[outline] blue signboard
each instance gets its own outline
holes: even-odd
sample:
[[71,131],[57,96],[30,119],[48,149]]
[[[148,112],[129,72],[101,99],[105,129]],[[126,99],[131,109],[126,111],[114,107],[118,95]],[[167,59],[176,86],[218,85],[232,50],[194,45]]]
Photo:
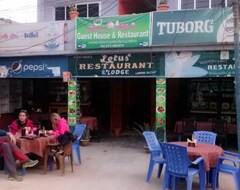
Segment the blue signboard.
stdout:
[[33,56],[31,57],[18,57],[4,58],[0,58],[0,78],[61,78],[62,76],[63,71],[67,71],[67,57],[65,56]]

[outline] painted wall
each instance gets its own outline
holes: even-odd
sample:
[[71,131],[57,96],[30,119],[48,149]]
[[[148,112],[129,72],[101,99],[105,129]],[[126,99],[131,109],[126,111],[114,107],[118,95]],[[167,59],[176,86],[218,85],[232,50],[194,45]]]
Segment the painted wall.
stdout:
[[136,13],[136,14],[149,12],[154,11],[156,11],[156,0],[147,0],[149,1],[143,0],[119,0],[119,15],[131,14]]

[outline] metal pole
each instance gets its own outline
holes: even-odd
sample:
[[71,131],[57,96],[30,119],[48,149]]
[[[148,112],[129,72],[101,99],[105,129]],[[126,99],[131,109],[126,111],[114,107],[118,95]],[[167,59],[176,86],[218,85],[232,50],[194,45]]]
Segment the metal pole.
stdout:
[[240,27],[239,20],[239,0],[235,0],[237,1],[233,1],[233,10],[234,28],[234,49],[235,67],[235,92],[236,102],[237,128],[238,147],[238,150],[240,150],[240,64],[239,45],[239,31]]

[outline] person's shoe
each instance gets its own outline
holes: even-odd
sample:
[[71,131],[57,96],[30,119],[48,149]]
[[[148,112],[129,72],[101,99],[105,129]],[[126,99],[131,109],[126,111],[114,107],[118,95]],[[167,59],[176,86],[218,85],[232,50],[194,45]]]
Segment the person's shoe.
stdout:
[[9,175],[8,178],[8,180],[13,181],[15,181],[19,182],[23,180],[21,176],[13,175]]
[[27,162],[22,165],[23,167],[27,168],[28,167],[32,167],[39,163],[39,161],[37,160],[33,160],[29,159]]

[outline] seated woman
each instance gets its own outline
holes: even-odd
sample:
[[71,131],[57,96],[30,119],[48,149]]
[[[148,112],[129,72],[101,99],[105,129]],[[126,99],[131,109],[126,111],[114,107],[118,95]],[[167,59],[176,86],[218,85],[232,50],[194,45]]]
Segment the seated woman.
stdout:
[[52,135],[57,136],[64,134],[67,130],[68,133],[70,130],[66,120],[63,117],[62,119],[58,113],[53,113],[50,115],[50,119],[52,123],[53,130],[48,130],[47,133],[48,135]]
[[14,120],[11,124],[11,128],[10,130],[13,135],[14,135],[19,132],[21,133],[22,128],[26,127],[25,128],[27,133],[30,133],[34,126],[33,127],[33,123],[32,121],[28,119],[28,114],[27,110],[20,110],[19,113],[18,119]]

